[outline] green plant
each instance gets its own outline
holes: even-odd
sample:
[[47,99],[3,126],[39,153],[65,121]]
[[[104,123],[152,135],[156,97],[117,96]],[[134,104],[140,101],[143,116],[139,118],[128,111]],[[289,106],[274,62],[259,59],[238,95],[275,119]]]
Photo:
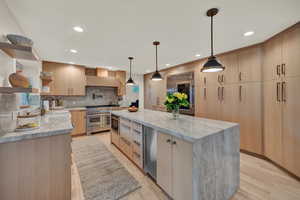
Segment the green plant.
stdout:
[[182,106],[186,107],[189,106],[188,98],[187,94],[183,93],[176,92],[172,94],[170,93],[167,94],[166,101],[164,103],[168,111],[179,110],[180,107]]

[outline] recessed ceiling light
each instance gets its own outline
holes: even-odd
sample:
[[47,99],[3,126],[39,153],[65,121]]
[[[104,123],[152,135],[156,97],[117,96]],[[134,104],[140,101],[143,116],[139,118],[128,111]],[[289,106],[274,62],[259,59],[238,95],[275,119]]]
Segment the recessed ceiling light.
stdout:
[[170,66],[170,64],[166,64],[166,66]]
[[246,36],[250,36],[254,34],[254,31],[249,31],[247,32],[246,32],[242,35]]
[[84,31],[82,27],[78,26],[74,26],[76,27],[73,27],[73,30],[77,32],[83,32]]
[[200,57],[201,55],[200,54],[196,54],[195,57]]
[[77,50],[73,49],[71,49],[70,52],[73,53],[77,53]]

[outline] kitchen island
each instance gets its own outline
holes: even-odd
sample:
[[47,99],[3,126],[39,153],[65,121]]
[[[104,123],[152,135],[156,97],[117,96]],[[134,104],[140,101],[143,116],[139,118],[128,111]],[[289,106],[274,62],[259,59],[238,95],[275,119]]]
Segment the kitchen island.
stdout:
[[40,127],[35,130],[20,132],[9,132],[0,134],[0,199],[7,200],[11,199],[34,200],[71,200],[71,138],[70,133],[73,128],[71,121],[71,114],[67,111],[55,111],[40,117]]
[[[148,110],[144,109],[134,113],[126,111],[113,111],[112,114],[120,118],[120,134],[122,139],[122,126],[127,127],[135,132],[137,125],[143,126],[143,137],[147,139],[147,128],[151,128],[156,134],[157,141],[153,143],[156,147],[150,154],[156,153],[156,167],[155,178],[157,183],[171,198],[181,200],[181,199],[190,200],[226,200],[231,198],[238,189],[240,176],[240,162],[239,145],[240,137],[238,124],[189,116],[182,115],[176,120],[172,119],[172,114],[170,113]],[[124,135],[125,139],[127,136],[130,131]],[[141,146],[147,146],[146,143]],[[146,158],[143,159],[145,164]]]

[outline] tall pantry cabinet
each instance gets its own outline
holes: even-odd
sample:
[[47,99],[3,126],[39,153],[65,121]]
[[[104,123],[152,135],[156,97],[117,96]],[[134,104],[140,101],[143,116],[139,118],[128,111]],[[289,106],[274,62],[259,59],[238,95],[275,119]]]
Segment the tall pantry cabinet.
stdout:
[[200,83],[196,92],[196,101],[198,102],[196,116],[227,121],[236,122],[240,124],[240,139],[241,149],[258,154],[263,154],[262,133],[262,93],[261,76],[262,58],[261,45],[257,45],[218,56],[219,61],[225,66],[225,71],[218,73],[200,73]]
[[300,152],[300,122],[299,124],[300,109],[300,27],[299,23],[292,28],[278,35],[267,41],[264,45],[264,52],[263,67],[264,71],[263,75],[264,117],[264,126],[265,156],[272,160],[294,174],[300,177],[300,162],[299,158]]

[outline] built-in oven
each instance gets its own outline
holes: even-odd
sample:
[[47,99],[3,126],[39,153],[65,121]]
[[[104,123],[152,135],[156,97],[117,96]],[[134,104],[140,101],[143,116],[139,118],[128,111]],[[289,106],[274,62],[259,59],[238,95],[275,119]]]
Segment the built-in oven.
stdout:
[[111,126],[111,116],[110,112],[106,111],[94,111],[96,110],[90,111],[88,109],[87,116],[87,134],[89,135],[92,133],[94,133],[102,131],[106,131],[110,130]]
[[111,130],[118,134],[119,132],[119,117],[114,115],[111,115]]

